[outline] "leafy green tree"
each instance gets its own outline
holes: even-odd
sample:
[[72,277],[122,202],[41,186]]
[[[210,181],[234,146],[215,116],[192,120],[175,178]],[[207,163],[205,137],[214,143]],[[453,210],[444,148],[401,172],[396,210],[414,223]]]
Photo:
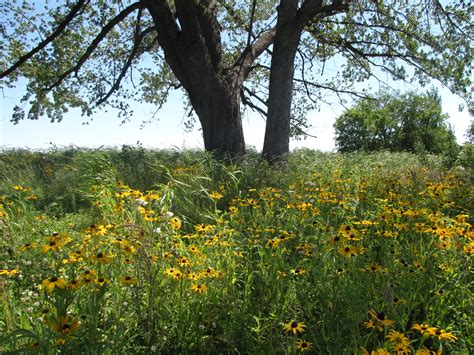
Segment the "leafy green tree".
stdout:
[[472,144],[474,144],[474,121],[471,121],[470,125],[467,130],[465,136],[467,139],[467,143]]
[[436,154],[452,153],[458,146],[453,132],[447,123],[448,115],[442,113],[441,98],[437,91],[433,90],[425,94],[419,94],[412,92],[400,95],[391,95],[385,92],[373,99],[362,99],[353,107],[347,110],[337,118],[335,123],[336,137],[336,144],[340,152],[349,152],[361,150],[368,151],[388,150],[393,151],[406,151],[413,152],[424,151]]
[[[14,86],[18,78],[26,78],[28,83],[23,101],[14,109],[12,120],[16,123],[25,118],[34,119],[47,115],[52,121],[60,121],[69,108],[81,108],[83,115],[90,115],[99,109],[116,108],[122,120],[128,120],[133,113],[129,99],[151,103],[160,108],[173,90],[183,91],[188,101],[190,124],[197,117],[202,128],[204,145],[207,150],[240,154],[245,148],[241,117],[242,107],[261,113],[267,120],[263,153],[269,160],[288,152],[290,134],[304,134],[306,111],[317,108],[331,93],[344,100],[344,96],[363,97],[369,95],[363,90],[355,90],[355,83],[378,78],[380,70],[399,80],[418,80],[424,85],[431,77],[440,80],[454,92],[470,100],[472,57],[471,40],[473,36],[472,16],[473,6],[463,0],[450,0],[442,3],[436,0],[353,0],[83,0],[49,1],[14,0],[0,2],[0,47],[3,51],[0,61],[0,85]],[[328,70],[329,62],[337,62],[337,70]]]

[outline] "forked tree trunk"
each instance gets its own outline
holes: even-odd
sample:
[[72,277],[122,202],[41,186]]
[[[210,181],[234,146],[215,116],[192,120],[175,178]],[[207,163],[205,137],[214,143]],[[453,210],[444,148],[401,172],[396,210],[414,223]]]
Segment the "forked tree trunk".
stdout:
[[226,155],[235,156],[243,155],[245,149],[245,145],[241,119],[240,104],[241,100],[240,93],[244,81],[249,72],[254,59],[259,55],[270,45],[273,38],[271,34],[265,36],[247,49],[244,55],[231,67],[225,68],[220,35],[220,27],[217,21],[215,2],[211,0],[202,0],[198,2],[185,0],[175,0],[175,14],[166,0],[146,0],[147,7],[154,21],[158,34],[158,41],[164,52],[165,59],[176,77],[186,91],[201,124],[205,149],[216,153],[221,157]]

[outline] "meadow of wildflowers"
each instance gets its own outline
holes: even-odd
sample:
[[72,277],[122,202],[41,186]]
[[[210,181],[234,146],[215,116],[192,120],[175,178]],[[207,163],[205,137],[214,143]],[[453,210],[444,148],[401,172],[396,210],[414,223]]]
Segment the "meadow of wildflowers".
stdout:
[[422,160],[413,155],[388,153],[341,155],[303,150],[290,154],[287,166],[281,170],[267,165],[252,154],[235,164],[220,164],[201,152],[155,152],[126,146],[121,150],[92,151],[69,149],[45,152],[5,151],[0,154],[0,353],[225,353],[274,354],[304,352],[322,354],[466,354],[474,352],[472,255],[474,251],[472,220],[474,194],[471,173],[463,169],[445,169],[435,157]]

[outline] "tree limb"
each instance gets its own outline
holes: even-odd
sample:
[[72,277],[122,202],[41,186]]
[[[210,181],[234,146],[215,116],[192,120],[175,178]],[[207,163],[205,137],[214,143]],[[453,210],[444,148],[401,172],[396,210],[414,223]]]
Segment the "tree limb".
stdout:
[[215,71],[219,73],[223,69],[222,58],[222,46],[220,33],[221,29],[217,19],[216,12],[217,12],[216,5],[214,0],[202,0],[197,7],[197,15],[201,32],[204,38],[209,54],[212,65]]
[[90,56],[100,43],[113,28],[114,27],[128,16],[129,14],[143,6],[141,3],[137,2],[126,8],[104,26],[86,50],[84,54],[80,58],[76,64],[76,65],[71,68],[65,72],[50,86],[45,91],[49,91],[56,87],[60,85],[64,79],[68,77],[73,72],[77,73]]
[[64,30],[71,21],[76,17],[83,6],[88,4],[89,0],[78,0],[78,2],[74,5],[69,13],[59,25],[54,32],[49,35],[46,39],[42,41],[33,49],[24,55],[20,57],[18,61],[9,68],[0,74],[0,79],[5,77],[13,72],[17,69],[23,64],[37,53],[46,47],[50,43],[56,39]]
[[275,28],[265,32],[257,39],[255,43],[249,47],[245,49],[242,55],[236,62],[233,66],[233,70],[237,75],[237,81],[239,85],[245,80],[249,73],[256,58],[258,58],[273,42],[276,34],[276,30]]
[[144,37],[155,30],[154,26],[146,29],[137,36],[135,42],[134,40],[134,45],[127,60],[122,69],[117,79],[112,86],[105,96],[101,98],[96,102],[96,107],[108,100],[114,91],[118,90],[121,82],[127,71],[131,66],[132,63],[136,56],[139,51],[139,47]]

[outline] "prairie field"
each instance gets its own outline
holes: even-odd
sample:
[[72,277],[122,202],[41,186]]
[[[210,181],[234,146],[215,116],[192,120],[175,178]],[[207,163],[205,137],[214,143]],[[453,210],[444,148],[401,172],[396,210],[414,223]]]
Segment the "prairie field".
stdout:
[[301,150],[290,153],[286,166],[270,166],[253,151],[237,162],[220,163],[201,151],[154,151],[125,145],[120,149],[51,149],[47,151],[6,150],[0,153],[0,353],[126,354],[131,353],[252,354],[293,354],[301,352],[320,354],[464,354],[474,353],[473,255],[474,251],[472,171],[467,168],[446,168],[438,157],[404,153],[340,154]]

